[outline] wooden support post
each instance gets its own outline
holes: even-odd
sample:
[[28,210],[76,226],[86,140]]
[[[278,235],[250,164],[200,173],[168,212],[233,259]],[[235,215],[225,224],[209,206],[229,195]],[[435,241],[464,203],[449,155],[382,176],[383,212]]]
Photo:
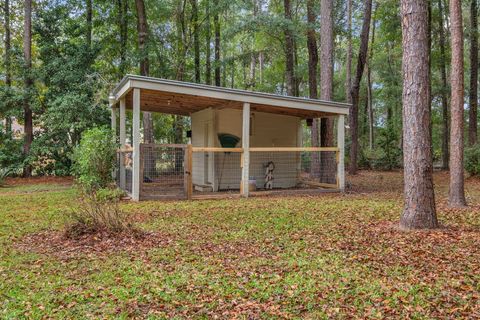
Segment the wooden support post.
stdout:
[[[116,120],[116,110],[113,99],[110,99],[111,117],[111,125],[112,135],[112,139],[115,143],[117,142],[116,129],[116,125],[117,121]],[[111,173],[113,181],[117,180],[116,179],[116,172],[115,168],[114,168]]]
[[249,176],[250,154],[249,146],[250,138],[250,103],[243,103],[242,139],[242,146],[243,150],[242,159],[242,177],[241,186],[240,190],[243,197],[248,197],[249,193]]
[[185,150],[185,178],[184,182],[185,188],[185,193],[188,200],[191,200],[193,195],[193,182],[192,178],[193,162],[193,148],[191,144],[187,144],[187,146]]
[[[126,144],[126,115],[125,102],[125,98],[121,98],[120,101],[120,130],[119,134],[121,149],[124,149]],[[121,190],[125,190],[126,186],[126,178],[125,159],[125,155],[122,153],[120,153],[120,165],[119,163],[120,177],[119,182]]]
[[140,89],[134,87],[133,92],[133,145],[132,143],[133,151],[133,161],[132,184],[132,200],[139,201],[140,197],[140,159]]
[[345,125],[344,121],[345,117],[344,115],[338,115],[337,132],[337,144],[339,151],[338,150],[337,173],[337,182],[339,189],[343,192],[345,189],[345,183],[344,162],[345,152],[344,148],[345,140]]

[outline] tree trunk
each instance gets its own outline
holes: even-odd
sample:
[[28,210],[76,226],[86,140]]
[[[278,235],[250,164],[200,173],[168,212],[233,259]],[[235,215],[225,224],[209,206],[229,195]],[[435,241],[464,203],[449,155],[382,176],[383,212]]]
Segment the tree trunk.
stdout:
[[478,98],[478,92],[477,94],[478,86],[478,35],[477,12],[477,0],[471,0],[471,17],[470,40],[470,75],[469,114],[469,119],[468,142],[470,146],[476,144],[477,140],[477,120]]
[[407,229],[435,228],[439,225],[436,216],[432,173],[433,173],[430,127],[429,89],[428,22],[428,13],[427,2],[422,0],[401,0],[402,39],[403,47],[403,62],[402,66],[403,78],[403,140],[404,162],[404,209],[400,221],[400,228]]
[[[145,10],[145,5],[143,0],[135,0],[137,15],[138,46],[140,53],[140,74],[143,76],[149,76],[149,69],[148,46],[148,27],[147,18]],[[150,112],[142,112],[143,116],[144,143],[154,143],[153,126],[153,120],[152,116]]]
[[205,67],[206,65],[205,83],[208,85],[211,85],[211,46],[210,48],[211,42],[211,30],[210,9],[210,0],[206,0],[206,14],[205,23],[206,43],[205,58],[206,62]]
[[442,114],[442,169],[447,170],[449,166],[448,164],[449,160],[449,117],[448,96],[448,92],[446,59],[446,44],[444,24],[444,19],[443,5],[442,0],[438,0],[439,16],[438,24],[439,32],[440,60],[439,58],[440,65],[441,81],[442,85],[441,92]]
[[[333,58],[334,46],[333,13],[333,2],[330,0],[321,0],[321,24],[320,59],[321,70],[320,77],[320,84],[321,88],[320,95],[321,100],[331,101],[333,97]],[[321,182],[328,183],[335,183],[336,164],[335,159],[327,156],[327,153],[323,153],[320,160],[321,176],[320,175]],[[322,147],[329,147],[333,146],[334,136],[333,137],[334,122],[334,118],[322,118],[320,122],[320,138]]]
[[371,20],[372,6],[372,0],[365,0],[365,11],[360,41],[360,46],[357,65],[356,76],[352,87],[351,94],[352,107],[351,107],[349,120],[351,137],[350,160],[349,173],[353,175],[357,172],[358,139],[358,116],[359,94],[362,77],[367,57],[369,38],[369,32]]
[[[11,58],[10,54],[11,46],[11,42],[10,19],[10,9],[9,0],[4,0],[4,15],[5,43],[4,41],[5,49],[5,84],[10,96],[11,84]],[[12,129],[12,123],[11,118],[8,114],[11,108],[10,97],[6,109],[7,115],[5,118],[5,133],[7,134],[11,133]]]
[[294,44],[293,33],[291,29],[293,22],[292,23],[291,5],[290,0],[284,0],[284,16],[287,23],[284,31],[285,39],[285,50],[286,72],[286,78],[287,96],[295,96],[295,80],[294,57]]
[[93,13],[92,0],[86,0],[86,41],[87,47],[89,51],[91,50],[92,40],[92,34],[93,26],[92,28],[93,23],[92,21]]
[[461,207],[466,206],[464,190],[464,167],[463,162],[464,136],[464,111],[463,107],[464,103],[463,44],[463,34],[461,0],[450,0],[451,45],[452,50],[451,63],[451,118],[450,141],[450,176],[449,205],[453,207]]
[[[318,59],[318,53],[315,28],[316,16],[314,9],[314,0],[307,0],[307,21],[308,25],[307,30],[308,65],[309,96],[313,99],[318,99],[317,77]],[[312,147],[316,147],[320,146],[319,127],[319,119],[314,119],[311,128],[311,143]],[[320,177],[320,158],[317,153],[313,153],[312,156],[311,175],[315,177]]]
[[347,103],[351,103],[351,97],[352,81],[351,77],[352,63],[353,45],[352,42],[352,0],[347,0],[347,46],[346,69],[346,81],[345,85],[346,95],[346,99]]
[[[33,139],[33,128],[32,111],[30,107],[30,102],[31,90],[33,83],[31,76],[31,68],[32,64],[31,57],[31,38],[32,34],[31,29],[32,0],[25,0],[24,9],[24,40],[23,38],[24,52],[25,75],[24,82],[24,99],[23,103],[24,107],[24,147],[23,149],[25,158],[29,155],[31,146]],[[32,173],[31,165],[27,163],[23,169],[23,177],[30,177]]]
[[219,2],[220,1],[216,0],[214,1],[215,5],[214,24],[215,42],[214,51],[215,67],[214,71],[215,75],[214,74],[215,80],[215,86],[221,86],[221,74],[220,57],[221,33],[219,17]]
[[[376,8],[373,15],[372,24],[372,33],[371,38],[370,51],[367,64],[367,99],[368,125],[369,131],[368,129],[369,139],[369,147],[371,151],[374,146],[374,118],[373,105],[372,82],[372,77],[371,73],[374,50],[375,39],[376,23],[375,18],[376,14]],[[376,6],[373,3],[372,6]]]
[[200,73],[200,51],[199,32],[198,17],[198,13],[197,0],[190,0],[191,5],[192,9],[192,14],[193,34],[194,50],[195,80],[196,84],[201,82]]
[[127,21],[128,13],[128,0],[117,0],[119,14],[118,18],[118,22],[120,35],[120,56],[119,77],[122,78],[125,76],[126,66],[127,47],[128,31],[128,19]]

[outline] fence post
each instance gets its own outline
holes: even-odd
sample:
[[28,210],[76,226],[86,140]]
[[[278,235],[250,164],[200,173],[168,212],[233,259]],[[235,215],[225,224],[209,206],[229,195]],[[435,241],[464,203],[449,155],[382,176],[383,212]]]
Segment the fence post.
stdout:
[[140,195],[140,180],[143,180],[143,178],[140,174],[140,140],[141,136],[140,131],[140,89],[134,87],[133,92],[133,119],[132,123],[133,137],[133,152],[132,156],[133,160],[132,185],[132,200],[139,201]]
[[243,106],[242,136],[242,146],[243,150],[242,157],[242,175],[241,186],[240,190],[243,197],[249,197],[249,177],[250,155],[249,145],[250,135],[250,103],[244,103]]
[[343,192],[345,188],[344,162],[344,156],[345,130],[345,126],[344,122],[345,116],[340,114],[338,117],[337,130],[337,137],[338,151],[337,174],[337,180],[338,188]]
[[192,199],[193,191],[192,173],[193,165],[193,151],[192,146],[191,144],[187,144],[185,151],[185,169],[184,167],[185,175],[184,181],[185,187],[185,191],[187,199],[190,200]]

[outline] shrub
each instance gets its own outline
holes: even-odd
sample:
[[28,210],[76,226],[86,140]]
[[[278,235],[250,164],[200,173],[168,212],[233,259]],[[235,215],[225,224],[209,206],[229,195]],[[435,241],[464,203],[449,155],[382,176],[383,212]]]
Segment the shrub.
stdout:
[[68,216],[68,222],[66,228],[66,236],[70,238],[77,238],[85,234],[91,234],[100,232],[115,233],[120,233],[129,230],[134,230],[132,225],[129,221],[128,215],[120,210],[119,203],[120,198],[123,193],[120,189],[107,188],[84,193],[75,209],[70,212]]
[[113,182],[112,173],[115,165],[116,155],[116,145],[112,138],[112,133],[110,129],[105,127],[100,127],[87,130],[83,134],[80,144],[75,148],[73,158],[74,161],[73,172],[77,179],[77,182],[87,191],[93,191],[107,187]]
[[477,144],[473,146],[465,149],[465,170],[471,175],[480,175],[480,144]]
[[12,172],[11,169],[7,168],[0,168],[0,187],[4,185],[5,180],[11,173]]
[[79,202],[69,215],[69,223],[66,229],[66,236],[75,238],[84,234],[88,234],[100,232],[117,233],[129,230],[133,230],[131,223],[128,222],[128,216],[120,210],[119,204],[119,200],[123,192],[113,185],[112,173],[114,168],[116,157],[116,145],[112,138],[112,133],[110,129],[103,127],[88,130],[84,132],[79,146],[75,149],[73,157],[74,162],[73,171],[77,182],[81,189]]

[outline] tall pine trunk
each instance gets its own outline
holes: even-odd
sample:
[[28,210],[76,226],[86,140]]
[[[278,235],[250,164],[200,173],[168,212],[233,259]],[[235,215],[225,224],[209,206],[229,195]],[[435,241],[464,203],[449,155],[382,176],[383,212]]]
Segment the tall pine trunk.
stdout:
[[477,140],[477,120],[478,98],[478,66],[479,68],[478,59],[478,35],[477,12],[477,0],[471,0],[471,13],[470,44],[470,83],[469,106],[469,119],[468,142],[470,146],[476,144]]
[[[313,99],[318,99],[317,77],[318,59],[318,53],[315,28],[316,16],[314,9],[315,1],[313,0],[307,0],[307,36],[308,64],[309,97]],[[313,119],[311,130],[311,143],[314,148],[320,146],[319,127],[319,119]],[[312,159],[311,174],[315,177],[320,177],[320,156],[316,153],[312,153]]]
[[214,53],[215,65],[214,72],[215,82],[215,86],[221,86],[221,70],[220,61],[221,39],[221,30],[219,17],[219,13],[220,9],[219,6],[219,2],[218,0],[214,0],[215,8],[214,19],[214,30],[215,38]]
[[295,79],[294,43],[293,33],[291,29],[293,24],[292,17],[290,0],[284,0],[284,17],[287,23],[284,31],[285,41],[285,52],[286,74],[286,78],[287,96],[295,96],[295,87],[296,89]]
[[[372,72],[372,64],[374,51],[375,37],[376,25],[375,18],[375,14],[376,10],[374,11],[372,22],[372,26],[370,50],[366,67],[367,69],[367,103],[368,125],[369,149],[373,149],[374,145],[374,116],[373,107]],[[373,3],[372,6],[376,6]]]
[[[32,33],[31,26],[32,4],[32,0],[25,0],[24,5],[24,37],[23,42],[24,48],[24,65],[25,69],[24,88],[24,98],[23,102],[24,112],[24,145],[23,149],[25,158],[29,155],[32,142],[33,142],[33,128],[32,111],[30,105],[31,90],[33,83],[31,76],[31,70],[32,64],[31,57]],[[28,163],[24,165],[23,172],[23,177],[30,177],[32,173],[31,165]]]
[[[320,63],[321,67],[320,80],[321,91],[320,92],[320,97],[322,100],[331,101],[333,97],[333,58],[334,46],[333,13],[333,2],[330,0],[321,0],[321,31],[320,54]],[[321,155],[320,163],[321,169],[321,181],[325,183],[335,183],[335,176],[336,168],[335,159],[328,157],[326,153]],[[330,117],[326,118],[321,118],[320,132],[321,146],[324,147],[329,147],[333,146],[334,136],[333,137],[334,125],[334,119]]]
[[128,19],[127,21],[128,13],[128,0],[117,0],[118,10],[119,13],[118,18],[118,22],[120,37],[120,59],[119,74],[119,78],[125,77],[126,65],[127,50],[128,28]]
[[352,42],[352,0],[347,0],[347,46],[346,69],[346,81],[345,85],[346,95],[346,99],[347,103],[351,103],[351,93],[352,81],[351,77],[352,65],[353,45]]
[[[149,69],[148,46],[148,29],[147,18],[145,10],[145,4],[143,0],[135,0],[137,15],[137,23],[138,41],[138,45],[140,53],[140,74],[143,76],[149,76]],[[154,143],[153,128],[153,121],[152,116],[150,112],[142,112],[143,116],[144,143]]]
[[404,209],[400,221],[400,228],[407,229],[435,228],[439,225],[436,216],[433,183],[433,169],[431,148],[430,121],[430,112],[428,36],[428,13],[427,2],[423,0],[401,0],[401,9],[403,60],[402,66],[403,80],[403,140],[404,162]]
[[446,39],[445,40],[444,15],[443,4],[442,0],[438,0],[439,16],[438,24],[439,36],[440,55],[439,64],[440,64],[441,82],[442,86],[441,91],[442,117],[442,144],[441,142],[442,150],[442,169],[447,170],[449,166],[449,118],[448,95],[447,72]]
[[192,9],[192,16],[193,32],[194,50],[195,80],[196,84],[201,82],[200,73],[200,45],[199,32],[198,11],[197,0],[190,0],[191,5]]
[[89,51],[91,50],[92,42],[92,37],[93,23],[92,19],[93,17],[93,11],[92,0],[86,0],[86,41],[87,47]]
[[[11,42],[10,19],[10,7],[9,0],[4,0],[4,20],[5,38],[4,42],[5,50],[5,58],[4,62],[5,66],[5,83],[6,87],[10,95],[11,85],[11,58],[10,54],[11,46]],[[10,98],[7,105],[7,115],[5,118],[5,133],[9,134],[12,130],[12,121],[9,113],[11,107]]]
[[211,29],[210,8],[210,0],[206,0],[206,9],[205,15],[206,13],[205,22],[206,46],[205,51],[205,67],[206,71],[205,76],[205,82],[207,85],[211,85]]
[[460,0],[450,0],[451,45],[452,50],[451,63],[451,117],[450,140],[450,172],[449,205],[453,207],[461,207],[466,206],[466,201],[464,191],[464,170],[463,161],[464,157],[463,153],[464,149],[464,111],[463,107],[464,103],[463,44],[462,8]]
[[369,38],[369,33],[371,20],[372,6],[372,0],[365,0],[365,9],[362,30],[360,38],[360,46],[358,58],[356,74],[351,92],[351,99],[352,103],[349,120],[351,137],[350,158],[349,173],[353,175],[357,173],[358,139],[358,124],[359,96],[361,81],[367,57]]

